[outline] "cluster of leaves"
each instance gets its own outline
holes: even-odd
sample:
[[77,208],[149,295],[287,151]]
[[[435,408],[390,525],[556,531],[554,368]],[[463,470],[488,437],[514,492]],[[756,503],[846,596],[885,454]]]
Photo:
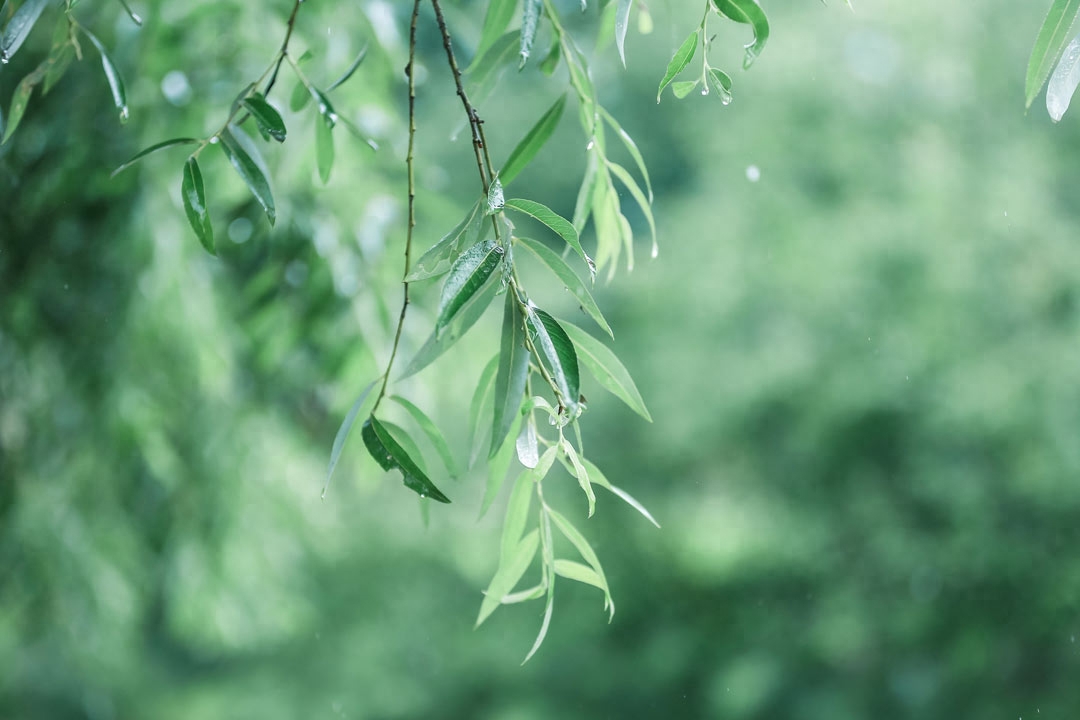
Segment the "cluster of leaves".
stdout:
[[1070,105],[1072,97],[1080,83],[1080,33],[1069,40],[1071,31],[1080,12],[1080,0],[1054,0],[1036,38],[1029,61],[1025,81],[1026,108],[1030,106],[1046,84],[1046,104],[1049,115],[1054,122],[1059,122]]

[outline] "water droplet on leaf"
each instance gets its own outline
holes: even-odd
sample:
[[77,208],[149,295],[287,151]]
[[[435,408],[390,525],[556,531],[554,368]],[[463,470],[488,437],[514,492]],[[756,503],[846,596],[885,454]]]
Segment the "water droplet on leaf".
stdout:
[[119,118],[121,123],[126,123],[129,118],[129,108],[125,105],[120,109]]

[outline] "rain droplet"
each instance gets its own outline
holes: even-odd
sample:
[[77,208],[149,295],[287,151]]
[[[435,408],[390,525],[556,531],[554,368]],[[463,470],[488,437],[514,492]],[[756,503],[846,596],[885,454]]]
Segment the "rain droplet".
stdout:
[[216,144],[220,141],[218,136],[215,136],[210,138],[209,142],[211,143],[209,144]]
[[0,56],[0,61],[4,64],[8,64],[9,60],[9,57],[6,52],[1,55]]
[[121,123],[126,123],[129,118],[129,110],[126,105],[120,108],[119,118]]
[[709,94],[708,85],[706,84],[702,86],[701,94],[702,96],[706,96]]
[[658,254],[658,245],[654,243],[651,250],[651,256],[653,259],[657,258]]
[[586,148],[587,151],[591,151],[594,146],[594,140],[590,140],[587,145]]
[[724,106],[729,105],[732,101],[732,95],[729,93],[724,93],[721,97],[721,101]]
[[752,164],[747,167],[745,172],[747,180],[755,183],[759,181],[761,176],[761,172],[758,166]]

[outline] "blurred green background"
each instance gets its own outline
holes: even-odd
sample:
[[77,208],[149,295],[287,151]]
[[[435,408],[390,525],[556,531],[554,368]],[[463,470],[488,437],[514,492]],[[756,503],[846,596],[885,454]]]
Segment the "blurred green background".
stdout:
[[[178,198],[183,151],[162,153],[111,180],[109,171],[140,148],[166,137],[214,132],[238,90],[259,74],[279,42],[291,2],[137,3],[148,22],[136,29],[114,3],[85,3],[78,15],[104,39],[127,78],[133,119],[120,126],[93,50],[45,99],[35,96],[21,127],[0,154],[0,718],[45,718],[791,718],[795,719],[1075,717],[1080,704],[1080,241],[1080,125],[1072,115],[1053,127],[1040,105],[1023,112],[1023,70],[1046,3],[870,3],[767,2],[774,35],[750,73],[739,70],[747,28],[717,22],[713,62],[733,74],[735,101],[725,108],[714,96],[655,102],[655,86],[672,51],[700,19],[700,3],[650,3],[655,31],[628,34],[626,72],[608,46],[593,64],[602,100],[639,142],[653,174],[662,251],[650,262],[642,218],[637,268],[596,292],[656,422],[644,423],[595,384],[587,384],[586,449],[607,476],[645,502],[664,526],[658,531],[608,494],[591,521],[570,477],[549,483],[559,508],[578,519],[603,560],[619,610],[609,626],[595,589],[561,583],[549,639],[531,663],[519,668],[541,619],[537,603],[501,609],[477,631],[471,625],[498,555],[499,508],[477,523],[484,474],[437,481],[455,504],[435,507],[425,530],[412,493],[372,465],[353,436],[326,501],[319,499],[332,437],[355,396],[385,361],[396,313],[404,221],[404,47],[408,2],[306,2],[293,47],[316,50],[308,72],[325,84],[370,40],[370,58],[334,102],[382,145],[377,154],[338,130],[336,166],[327,188],[315,178],[313,113],[286,114],[291,140],[266,151],[280,210],[273,230],[221,155],[203,163],[221,257],[207,257],[186,226]],[[421,28],[419,245],[428,246],[459,219],[478,184],[453,95],[429,9]],[[499,317],[492,311],[452,353],[398,389],[438,418],[464,459],[465,417],[476,378],[496,346]],[[525,70],[480,105],[497,163],[562,89],[566,79]],[[585,153],[572,112],[544,154],[512,188],[570,214]],[[0,77],[0,105],[49,48],[49,16]],[[447,5],[463,60],[477,41],[483,2]],[[406,327],[406,356],[429,333],[438,287],[428,284]],[[580,17],[570,2],[565,20],[588,47],[596,28],[596,9]],[[534,292],[564,315],[573,311],[554,288]],[[294,81],[286,73],[275,97],[283,108]]]

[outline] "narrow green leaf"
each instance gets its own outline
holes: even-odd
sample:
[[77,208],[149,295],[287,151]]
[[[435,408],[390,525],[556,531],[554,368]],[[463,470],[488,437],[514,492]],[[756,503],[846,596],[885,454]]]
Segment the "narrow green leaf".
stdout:
[[607,166],[610,172],[616,176],[627,189],[638,205],[650,229],[652,244],[652,256],[656,257],[658,249],[655,220],[651,208],[650,202],[627,170],[616,163],[608,161]]
[[495,378],[501,358],[501,353],[496,353],[485,366],[480,375],[470,404],[469,419],[469,458],[468,467],[472,467],[479,455],[481,444],[486,435],[483,431],[487,424],[481,424],[480,419],[492,405]]
[[515,453],[515,442],[509,438],[516,437],[522,421],[522,416],[519,411],[514,417],[508,437],[489,460],[485,491],[482,501],[479,517],[483,517],[494,501],[505,479]]
[[713,0],[714,5],[721,14],[737,22],[751,25],[754,33],[754,40],[745,46],[746,51],[743,64],[743,69],[749,69],[756,58],[760,55],[766,44],[770,33],[769,23],[766,14],[756,0]]
[[578,453],[570,442],[564,438],[560,443],[560,447],[570,461],[573,475],[578,480],[579,484],[586,496],[588,505],[588,511],[587,516],[592,517],[595,512],[595,497],[587,470],[582,463]]
[[539,25],[540,11],[544,0],[523,0],[523,10],[520,43],[520,54],[519,69],[524,67],[528,59]]
[[449,503],[450,501],[430,480],[423,471],[396,440],[392,436],[387,428],[375,417],[371,415],[362,427],[362,436],[368,451],[384,470],[398,469],[402,472],[404,484],[422,497],[429,497],[440,502]]
[[483,315],[500,288],[500,282],[489,282],[467,302],[447,325],[440,330],[433,331],[427,340],[402,373],[399,379],[413,375],[426,367],[460,339],[479,319]]
[[628,25],[630,12],[633,0],[618,0],[615,18],[615,41],[624,68],[626,65],[624,46]]
[[540,61],[539,66],[540,71],[548,77],[552,76],[558,65],[561,55],[561,46],[559,42],[558,36],[553,34],[552,41],[549,49],[544,58]]
[[327,124],[332,128],[338,120],[338,116],[328,97],[320,90],[313,85],[308,87],[309,92],[316,102],[318,110]]
[[506,30],[515,12],[518,0],[491,0],[488,5],[484,20],[478,45],[475,52],[475,57],[480,57],[493,45]]
[[472,82],[480,86],[485,85],[496,70],[505,63],[509,56],[512,56],[515,48],[519,47],[520,39],[520,31],[515,30],[502,35],[483,52],[477,54],[473,61],[464,72]]
[[175,138],[160,142],[138,152],[127,161],[115,169],[110,176],[115,176],[124,170],[130,167],[146,156],[163,149],[180,145],[198,144],[200,140],[193,138]]
[[563,329],[573,342],[580,360],[594,376],[600,385],[620,399],[630,408],[651,423],[652,419],[638,390],[629,373],[611,350],[583,330],[569,323],[564,323]]
[[525,529],[533,495],[536,488],[535,476],[530,470],[520,472],[516,480],[507,505],[500,542],[500,566],[506,564],[512,557],[519,544]]
[[698,42],[699,30],[694,30],[683,42],[675,52],[668,65],[657,92],[657,103],[659,103],[664,88],[681,72],[686,68],[694,56]]
[[36,71],[22,79],[13,93],[6,126],[1,143],[7,141],[19,124],[25,112],[32,95],[34,87],[39,81],[41,73]]
[[593,569],[583,564],[573,561],[562,559],[555,559],[554,564],[555,572],[562,577],[573,580],[577,582],[594,586],[606,592],[604,581]]
[[1059,122],[1070,105],[1073,96],[1080,82],[1080,34],[1071,41],[1066,49],[1057,67],[1051,76],[1047,86],[1046,99],[1047,110],[1053,122]]
[[537,360],[546,367],[559,392],[561,402],[571,416],[575,416],[578,405],[579,391],[579,378],[578,359],[573,344],[560,324],[548,314],[538,308],[531,307],[528,312],[527,319],[532,345],[538,354]]
[[242,102],[243,107],[252,115],[259,127],[275,140],[279,142],[284,142],[286,135],[286,129],[283,119],[276,109],[267,102],[264,97],[256,93],[245,98]]
[[552,544],[552,534],[550,520],[547,514],[542,512],[541,517],[540,531],[547,588],[544,616],[537,636],[532,647],[522,662],[522,666],[531,659],[541,646],[549,628],[553,610],[553,603],[555,583],[554,564]]
[[136,26],[142,26],[143,22],[142,18],[136,13],[132,9],[126,0],[119,0],[119,1],[126,13]]
[[1030,56],[1026,74],[1025,87],[1026,107],[1030,107],[1035,98],[1039,93],[1067,43],[1072,27],[1080,10],[1080,0],[1054,0],[1039,31]]
[[634,160],[639,171],[644,179],[648,198],[650,203],[653,201],[653,192],[650,177],[642,155],[638,147],[632,138],[606,109],[600,106],[599,111],[604,121],[609,124]]
[[501,562],[485,593],[476,622],[477,627],[482,624],[501,603],[503,597],[510,593],[528,569],[532,562],[539,546],[538,530],[533,530],[518,543],[512,554],[505,563]]
[[538,437],[535,418],[530,411],[525,418],[521,430],[518,435],[515,443],[518,462],[525,467],[531,469],[537,467],[539,460],[539,450]]
[[291,111],[298,112],[302,110],[313,97],[303,82],[298,82],[291,93],[289,105]]
[[456,462],[444,435],[430,418],[417,406],[405,398],[394,394],[391,399],[403,407],[413,419],[421,430],[427,437],[438,454],[451,478],[456,478],[460,473]]
[[534,586],[521,591],[510,593],[504,596],[501,601],[502,604],[510,604],[519,603],[531,600],[538,599],[543,596],[547,588],[546,583],[542,582]]
[[366,56],[367,52],[367,45],[365,44],[361,49],[356,57],[346,71],[327,87],[326,92],[330,92],[348,81],[362,63]]
[[221,148],[237,172],[263,208],[271,225],[276,222],[276,209],[269,181],[269,175],[261,155],[251,138],[242,130],[234,125],[229,125],[219,136]]
[[25,0],[15,11],[0,37],[0,62],[7,64],[26,39],[44,9],[48,4],[49,0]]
[[525,339],[525,320],[517,301],[515,294],[512,290],[506,293],[500,349],[500,358],[495,383],[494,408],[490,455],[494,455],[502,445],[520,409],[524,395],[529,366],[529,354]]
[[699,80],[694,80],[692,81],[677,81],[672,84],[673,95],[678,99],[684,99],[698,84]]
[[318,173],[323,185],[328,182],[331,172],[335,156],[331,124],[323,116],[315,120],[316,154]]
[[589,269],[591,278],[595,277],[596,266],[592,259],[582,249],[577,231],[570,222],[541,203],[525,199],[511,199],[506,201],[506,206],[519,212],[532,217],[540,222],[564,239],[567,243],[586,263]]
[[550,107],[512,151],[504,166],[498,175],[504,186],[510,183],[527,165],[536,155],[552,135],[560,120],[566,103],[565,93]]
[[75,56],[74,48],[71,38],[71,25],[68,17],[65,13],[58,20],[55,26],[49,55],[47,59],[47,67],[42,90],[43,95],[47,95],[52,88],[62,77],[70,65]]
[[400,445],[408,456],[414,461],[416,465],[423,473],[428,474],[428,470],[426,464],[422,451],[419,445],[411,436],[405,428],[390,421],[385,420],[380,421],[389,433],[392,439]]
[[604,573],[597,556],[583,535],[564,516],[549,507],[547,511],[555,525],[560,531],[575,547],[586,562],[595,572],[602,583],[599,587],[604,590],[607,602],[610,606],[610,614],[614,614],[614,606],[611,601],[609,588]]
[[589,474],[590,480],[593,484],[601,486],[619,497],[659,529],[661,526],[646,508],[632,496],[624,490],[611,484],[598,467],[586,458],[582,458],[584,464]]
[[593,210],[593,201],[595,197],[595,188],[598,178],[598,166],[601,155],[596,148],[589,151],[581,185],[579,189],[575,205],[575,209],[572,223],[579,235],[583,232],[586,224]]
[[121,122],[126,122],[129,114],[126,99],[126,94],[121,74],[109,55],[104,46],[97,37],[85,28],[80,26],[81,30],[96,48],[100,55],[104,72],[110,88],[115,106],[118,110]]
[[612,331],[591,293],[583,281],[577,276],[564,259],[541,242],[530,238],[517,238],[517,244],[527,249],[554,273],[575,298],[580,305],[597,323],[603,330],[613,337]]
[[477,200],[463,219],[417,260],[413,269],[405,279],[408,283],[438,276],[448,271],[463,249],[474,244],[482,239],[481,233],[489,227],[482,209],[483,200]]
[[188,158],[184,167],[182,185],[182,198],[185,211],[188,221],[205,250],[216,257],[216,251],[212,226],[208,215],[202,173],[194,156]]
[[345,441],[353,425],[358,414],[364,405],[371,391],[381,378],[377,378],[367,385],[360,393],[347,414],[336,435],[333,444],[330,457],[326,481],[322,493],[324,498],[329,487],[332,476],[343,450]]
[[443,288],[436,325],[436,334],[440,333],[463,307],[487,282],[503,258],[504,250],[492,240],[485,240],[474,245],[464,252],[452,266]]

